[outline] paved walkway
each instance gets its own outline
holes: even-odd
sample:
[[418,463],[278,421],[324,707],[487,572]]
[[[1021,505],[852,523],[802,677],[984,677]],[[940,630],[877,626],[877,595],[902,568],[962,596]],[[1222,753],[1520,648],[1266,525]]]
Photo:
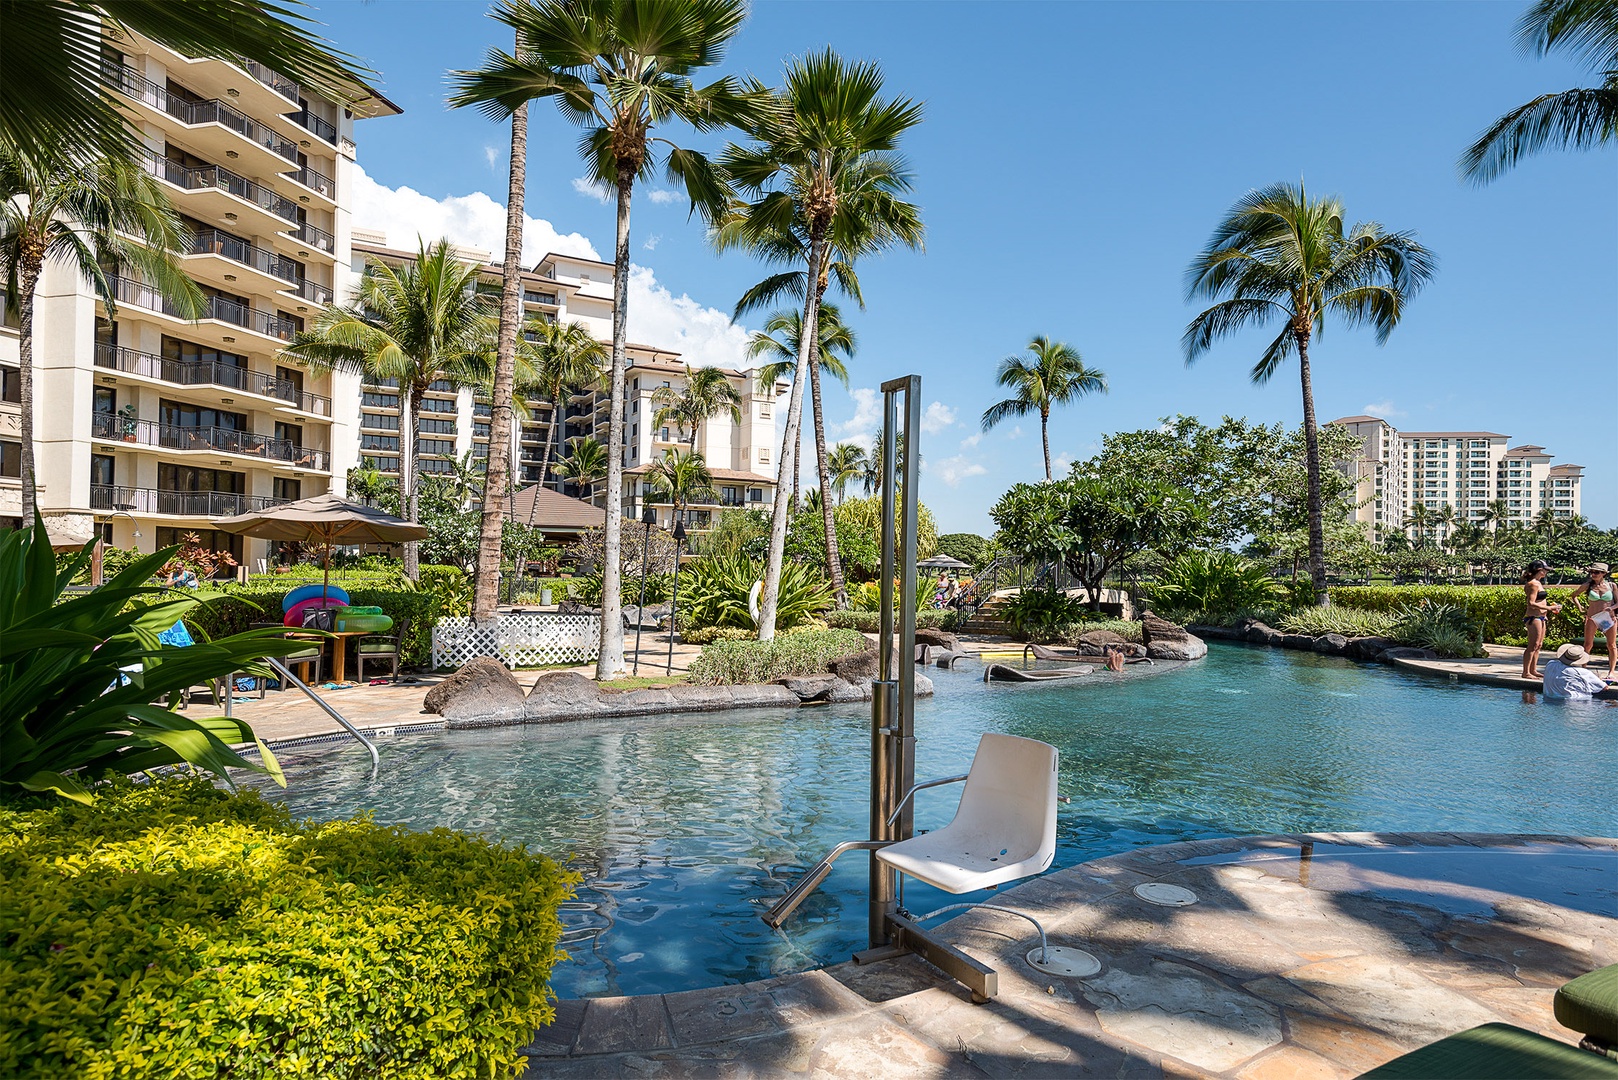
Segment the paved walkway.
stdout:
[[[1041,918],[1054,944],[1087,949],[1102,962],[1100,973],[1080,980],[1041,975],[1022,959],[1034,944],[1026,921],[989,912],[973,912],[946,924],[950,939],[1000,971],[1000,998],[975,1007],[965,990],[913,957],[862,967],[849,964],[754,983],[663,995],[563,1001],[529,1049],[529,1078],[687,1076],[766,1077],[1217,1077],[1241,1080],[1351,1077],[1409,1050],[1479,1023],[1504,1020],[1568,1042],[1578,1041],[1552,1019],[1553,989],[1593,968],[1618,962],[1618,841],[1444,834],[1324,834],[1204,841],[1147,848],[1054,873],[1006,892],[996,901]],[[1148,881],[1176,884],[1198,895],[1194,906],[1173,908],[1148,904],[1132,890]]]
[[[1452,676],[1462,681],[1498,686],[1527,691],[1539,692],[1543,689],[1541,680],[1528,680],[1521,677],[1523,649],[1490,644],[1483,646],[1488,656],[1481,658],[1428,660],[1396,659],[1395,664],[1404,669],[1431,675]],[[1599,675],[1605,676],[1605,654],[1594,656],[1588,667]],[[1611,687],[1599,696],[1603,698],[1618,698],[1618,687]],[[1539,670],[1543,671],[1545,663],[1554,658],[1554,653],[1542,652]]]

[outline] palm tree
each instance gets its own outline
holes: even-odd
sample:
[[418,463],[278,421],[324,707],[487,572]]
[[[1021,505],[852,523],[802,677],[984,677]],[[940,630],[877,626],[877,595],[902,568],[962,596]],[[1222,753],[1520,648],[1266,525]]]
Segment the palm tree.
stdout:
[[864,448],[852,443],[838,443],[829,454],[829,466],[831,489],[835,493],[837,504],[841,505],[846,493],[847,485],[851,482],[863,480],[866,472],[866,454]]
[[[784,378],[794,377],[802,327],[802,314],[796,309],[774,312],[767,320],[763,330],[752,334],[747,351],[749,358],[767,356],[773,358],[757,370],[756,381],[761,391],[766,391]],[[855,334],[842,322],[837,305],[821,302],[817,329],[817,351],[819,368],[848,386],[847,360],[851,360],[856,347]],[[811,382],[814,433],[816,440],[817,467],[830,478],[831,466],[825,445],[825,429],[818,372]],[[828,565],[833,583],[834,600],[844,590],[840,561],[835,557],[836,537],[834,527],[828,535],[832,538],[828,551]],[[791,466],[795,497],[801,471],[799,464],[802,439],[800,430],[799,441],[792,446],[793,458]]]
[[222,60],[239,65],[246,59],[265,65],[334,100],[350,104],[369,93],[360,80],[372,74],[307,31],[308,18],[288,7],[255,0],[212,0],[205,4],[126,3],[113,0],[55,0],[4,4],[5,44],[0,50],[0,144],[32,159],[39,168],[81,164],[76,154],[128,159],[134,147],[132,134],[102,75],[102,47],[114,35],[131,31],[187,56]]
[[659,501],[665,499],[671,502],[675,522],[680,520],[682,508],[693,502],[709,500],[713,497],[712,477],[703,455],[695,451],[683,453],[676,449],[670,449],[650,467],[646,477],[651,488],[650,497]]
[[735,424],[740,424],[742,399],[722,370],[714,367],[693,368],[686,364],[685,386],[678,390],[668,387],[660,387],[652,394],[652,404],[659,406],[654,418],[654,427],[672,420],[683,435],[690,430],[690,452],[695,452],[699,427],[710,418],[721,413],[727,413]]
[[1553,508],[1545,505],[1533,519],[1532,528],[1535,533],[1548,541],[1555,539],[1563,533],[1564,529],[1563,521],[1557,517]]
[[[879,432],[873,439],[869,452],[862,451],[863,471],[861,475],[862,487],[867,495],[877,492],[883,484],[886,442],[883,434]],[[896,453],[896,470],[901,476],[905,470],[905,454],[902,444]],[[918,467],[922,462],[922,457],[918,454]]]
[[[609,354],[582,324],[533,319],[527,326],[522,347],[529,357],[534,373],[533,384],[526,388],[551,404],[550,420],[540,462],[537,482],[541,487],[545,484],[554,447],[561,446],[567,401],[574,393],[598,385],[602,366]],[[529,525],[533,524],[531,511]]]
[[1460,520],[1455,508],[1452,504],[1446,502],[1439,509],[1433,520],[1434,525],[1441,530],[1441,543],[1448,548],[1453,537],[1453,532]]
[[1486,503],[1481,520],[1491,531],[1498,532],[1503,528],[1508,528],[1512,518],[1512,512],[1506,499],[1496,499]]
[[1108,388],[1104,372],[1087,367],[1078,351],[1064,342],[1053,341],[1045,335],[1036,335],[1027,346],[1032,359],[1016,354],[1001,360],[997,375],[997,385],[1013,390],[1013,396],[990,406],[982,415],[982,429],[986,432],[1008,418],[1037,412],[1040,417],[1046,482],[1053,480],[1048,432],[1049,414],[1054,405],[1069,403],[1089,393],[1106,393]]
[[1464,177],[1478,184],[1488,183],[1516,164],[1521,158],[1547,148],[1588,149],[1618,142],[1618,7],[1610,0],[1539,0],[1523,15],[1518,24],[1518,43],[1524,51],[1543,57],[1555,49],[1576,54],[1601,79],[1601,86],[1544,94],[1500,117],[1464,154],[1459,165]]
[[365,456],[359,465],[350,469],[347,475],[347,495],[360,499],[366,506],[373,506],[387,488],[388,482],[382,473],[377,469],[375,459]]
[[[858,257],[897,245],[919,247],[923,233],[918,208],[902,199],[911,187],[908,167],[895,151],[900,137],[921,120],[921,105],[910,100],[882,98],[883,77],[877,64],[845,62],[830,49],[789,63],[781,92],[747,129],[753,145],[727,147],[721,165],[739,194],[713,238],[718,249],[743,248],[768,261],[801,266],[755,287],[742,302],[766,303],[781,295],[802,295],[803,315],[793,386],[781,447],[769,550],[757,624],[760,641],[773,639],[789,507],[780,496],[795,465],[806,383],[818,399],[820,364],[811,362],[811,350],[819,343],[819,309],[834,272],[845,293],[851,285],[845,272]],[[829,501],[824,499],[822,519],[832,580],[838,606],[847,606]],[[817,471],[822,491],[828,484],[823,425],[816,410]]]
[[571,481],[582,489],[586,500],[593,501],[595,484],[608,476],[608,451],[600,442],[590,437],[576,437],[567,441],[568,454],[556,463],[554,470],[558,476]]
[[1301,184],[1277,184],[1249,193],[1230,210],[1188,272],[1188,298],[1223,299],[1198,315],[1187,328],[1182,339],[1188,366],[1210,349],[1217,339],[1278,318],[1284,325],[1251,370],[1251,380],[1262,385],[1294,353],[1299,360],[1306,456],[1310,572],[1318,604],[1329,604],[1326,588],[1319,449],[1308,348],[1313,337],[1323,331],[1327,314],[1336,314],[1347,326],[1372,325],[1378,344],[1385,342],[1410,300],[1434,272],[1434,257],[1408,233],[1391,233],[1375,222],[1345,228],[1343,206],[1335,196],[1311,201]]
[[636,181],[650,177],[661,143],[667,182],[686,191],[693,207],[711,215],[724,203],[724,187],[712,164],[701,154],[651,133],[679,120],[702,132],[745,118],[756,103],[728,76],[698,87],[691,74],[717,63],[746,16],[745,0],[502,0],[495,16],[515,30],[521,43],[514,55],[494,51],[482,70],[455,72],[452,105],[475,104],[499,118],[535,98],[553,97],[564,116],[586,128],[579,147],[592,181],[615,188],[617,201],[612,355],[610,375],[608,482],[604,536],[601,643],[597,664],[598,678],[609,679],[623,670],[620,563],[627,319],[631,196]]
[[186,244],[181,224],[159,182],[137,166],[120,158],[100,158],[68,164],[53,158],[35,161],[0,141],[0,279],[6,283],[7,303],[19,317],[19,367],[22,499],[21,512],[24,522],[33,519],[35,500],[34,402],[33,398],[34,308],[39,279],[47,262],[57,261],[74,267],[106,305],[109,316],[116,315],[117,276],[105,267],[129,267],[161,292],[177,314],[186,319],[202,315],[201,292],[174,262]]
[[1424,548],[1431,535],[1431,531],[1436,515],[1424,503],[1418,502],[1407,513],[1402,524],[1405,528],[1415,530],[1415,547],[1419,549]]
[[[328,305],[283,353],[316,370],[345,370],[359,372],[372,381],[396,381],[401,406],[399,479],[406,518],[418,521],[416,445],[419,438],[421,401],[430,384],[440,379],[471,386],[481,382],[478,357],[484,350],[488,327],[486,308],[474,291],[480,268],[455,258],[446,239],[429,244],[420,239],[416,259],[397,269],[382,262],[369,265],[349,305]],[[417,545],[412,542],[405,544],[405,572],[413,579],[417,574]]]

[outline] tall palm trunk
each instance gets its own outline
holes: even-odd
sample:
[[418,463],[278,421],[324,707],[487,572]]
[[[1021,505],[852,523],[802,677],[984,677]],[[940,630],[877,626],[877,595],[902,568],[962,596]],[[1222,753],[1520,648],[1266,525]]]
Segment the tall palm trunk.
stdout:
[[1299,365],[1303,404],[1303,421],[1306,453],[1309,568],[1318,606],[1329,606],[1324,557],[1323,514],[1318,438],[1308,350],[1310,334],[1306,331],[1294,331],[1299,354]]
[[20,330],[19,347],[20,435],[21,439],[20,474],[22,479],[21,502],[22,528],[30,528],[36,505],[36,472],[34,438],[33,372],[34,305],[38,282],[42,272],[44,257],[43,246],[25,240],[25,247],[18,265]]
[[[782,444],[772,519],[769,551],[759,608],[758,637],[763,642],[774,638],[779,586],[787,526],[787,505],[780,495],[786,486],[788,465],[797,473],[796,454],[789,452],[798,445],[801,429],[802,406],[809,368],[815,359],[815,328],[818,316],[820,289],[810,287],[805,289],[806,296],[791,398]],[[808,258],[808,281],[812,286],[822,261],[824,247],[824,226],[818,224],[812,228]]]
[[[401,432],[400,465],[401,503],[407,521],[418,522],[418,483],[415,469],[419,434],[420,407],[426,388],[426,383],[416,382],[407,388],[400,386],[402,413],[400,426]],[[418,541],[408,541],[404,546],[404,573],[413,580],[419,577]]]
[[1045,478],[1048,483],[1053,480],[1048,430],[1049,407],[1042,407],[1040,411],[1042,443],[1045,473]]
[[[815,361],[809,365],[812,396],[812,418],[815,441],[827,564],[835,605],[838,610],[845,610],[849,604],[840,561],[830,488],[829,472],[822,404],[820,365]],[[811,335],[811,340],[818,340],[818,327],[806,328],[805,333]]]
[[630,214],[635,167],[620,160],[616,177],[617,208],[614,280],[615,284],[608,437],[601,628],[597,678],[605,681],[624,670],[621,588],[622,460],[625,400]]
[[521,251],[523,238],[527,111],[526,103],[512,113],[507,217],[498,346],[493,384],[489,436],[489,456],[486,465],[482,516],[472,612],[475,622],[493,618],[497,611],[502,549],[504,505],[497,487],[503,483],[509,493],[511,486],[511,444],[516,346],[521,316]]

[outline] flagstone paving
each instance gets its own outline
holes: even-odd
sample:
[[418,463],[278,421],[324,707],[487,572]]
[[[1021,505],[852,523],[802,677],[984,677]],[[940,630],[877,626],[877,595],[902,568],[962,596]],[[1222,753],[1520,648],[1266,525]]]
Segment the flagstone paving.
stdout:
[[[662,995],[563,1001],[529,1049],[528,1078],[687,1076],[760,1077],[1217,1077],[1239,1080],[1352,1077],[1403,1052],[1480,1023],[1503,1020],[1573,1044],[1577,1040],[1551,1017],[1551,995],[1562,982],[1618,959],[1618,840],[1443,834],[1358,834],[1266,836],[1164,845],[1075,866],[1006,891],[995,901],[1041,918],[1054,944],[1087,949],[1103,962],[1100,973],[1078,981],[1042,975],[1023,960],[1034,944],[1025,920],[976,911],[945,924],[948,939],[1000,970],[1000,996],[986,1005],[972,1005],[966,991],[913,957],[861,967],[851,963],[752,983]],[[1180,885],[1198,894],[1195,906],[1168,909],[1144,902],[1131,890],[1149,880]]]

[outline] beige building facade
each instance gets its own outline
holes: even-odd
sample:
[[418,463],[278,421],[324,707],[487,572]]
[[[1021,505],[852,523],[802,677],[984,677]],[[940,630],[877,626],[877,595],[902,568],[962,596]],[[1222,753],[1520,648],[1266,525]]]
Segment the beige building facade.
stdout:
[[[1580,515],[1583,465],[1553,463],[1553,457],[1541,446],[1530,444],[1513,445],[1510,435],[1485,431],[1401,431],[1382,418],[1360,415],[1340,418],[1330,423],[1353,432],[1362,441],[1363,453],[1359,459],[1339,466],[1359,478],[1357,519],[1368,526],[1374,541],[1401,530],[1417,504],[1436,512],[1453,506],[1458,522],[1476,525],[1492,521],[1494,504],[1502,504],[1508,521],[1526,525],[1545,511],[1566,520]],[[1449,527],[1439,527],[1439,535],[1447,533]]]

